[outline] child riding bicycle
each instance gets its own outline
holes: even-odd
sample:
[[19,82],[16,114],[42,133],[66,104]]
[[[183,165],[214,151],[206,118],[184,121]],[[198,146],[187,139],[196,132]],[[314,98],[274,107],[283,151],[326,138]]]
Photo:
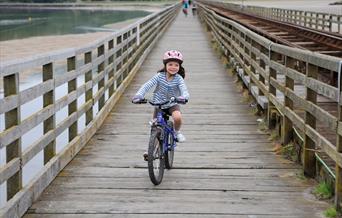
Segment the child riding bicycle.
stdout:
[[[138,103],[144,100],[145,94],[153,87],[155,87],[153,94],[153,102],[158,103],[167,101],[171,102],[169,104],[163,105],[161,109],[165,111],[172,116],[174,123],[174,128],[176,132],[177,140],[179,142],[184,142],[186,139],[184,135],[180,132],[180,128],[182,123],[182,118],[179,104],[176,102],[187,102],[189,98],[189,94],[186,85],[184,81],[185,74],[185,70],[182,66],[183,58],[182,54],[178,51],[174,50],[170,50],[165,53],[163,59],[164,68],[158,71],[158,73],[154,76],[141,87],[132,99],[132,103]],[[155,108],[153,116],[153,119],[155,119],[159,108]],[[169,101],[173,97],[175,97],[177,101]]]

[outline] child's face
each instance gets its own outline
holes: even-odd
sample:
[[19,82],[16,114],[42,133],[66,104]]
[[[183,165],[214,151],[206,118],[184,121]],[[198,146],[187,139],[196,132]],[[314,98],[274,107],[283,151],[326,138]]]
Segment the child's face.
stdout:
[[170,74],[174,75],[175,74],[179,71],[180,66],[178,62],[172,61],[171,61],[167,63],[166,66],[166,71]]

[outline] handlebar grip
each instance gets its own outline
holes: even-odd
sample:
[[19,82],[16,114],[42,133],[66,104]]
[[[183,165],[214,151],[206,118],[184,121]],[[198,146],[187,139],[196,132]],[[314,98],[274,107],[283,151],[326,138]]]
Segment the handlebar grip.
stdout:
[[176,100],[177,103],[182,104],[186,104],[188,101],[188,99],[183,99],[185,100],[177,101]]
[[132,103],[137,104],[146,104],[147,103],[147,99],[142,99],[138,101],[136,101],[132,100]]

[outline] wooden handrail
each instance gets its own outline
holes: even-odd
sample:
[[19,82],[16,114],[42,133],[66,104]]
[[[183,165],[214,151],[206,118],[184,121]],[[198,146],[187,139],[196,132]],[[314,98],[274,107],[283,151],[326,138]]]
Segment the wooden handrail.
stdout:
[[[313,176],[315,172],[315,149],[322,149],[336,164],[335,205],[339,207],[342,196],[342,123],[341,81],[342,59],[286,46],[275,43],[249,30],[233,21],[218,15],[202,4],[199,4],[199,14],[202,21],[211,31],[213,36],[220,46],[223,52],[235,67],[240,77],[252,92],[260,106],[264,108],[268,114],[267,118],[270,123],[271,111],[277,109],[282,116],[281,136],[283,144],[287,144],[292,139],[293,127],[303,134],[303,166],[305,174]],[[317,76],[322,72],[329,72],[338,76],[337,84],[321,81]],[[315,125],[319,122],[331,132],[336,135],[337,140],[334,142],[325,137],[323,132]],[[338,113],[332,113],[318,103],[318,97],[331,102]],[[298,113],[299,108],[304,113]],[[300,87],[304,92],[299,91]]]
[[[178,3],[141,19],[136,22],[89,45],[79,48],[71,48],[42,55],[0,63],[0,77],[4,77],[4,96],[0,101],[0,114],[5,114],[5,129],[0,132],[0,148],[7,148],[7,163],[0,167],[0,184],[7,181],[7,202],[0,210],[0,217],[21,217],[47,186],[88,141],[100,126],[136,73],[145,58],[167,27],[174,19],[180,7]],[[40,151],[44,151],[44,166],[34,178],[27,184],[23,185],[22,173],[24,165],[34,158]],[[31,69],[41,67],[43,82],[25,90],[19,90],[19,74],[26,70]],[[43,123],[44,133],[24,151],[21,147],[21,137],[33,128]],[[20,109],[22,105],[39,97],[43,97],[43,108],[36,111],[26,119],[20,119]],[[56,139],[63,131],[68,131],[69,135],[68,143],[61,152],[56,152]],[[64,96],[56,100],[55,95],[56,88],[66,83],[69,92]],[[66,70],[62,76],[57,76],[54,70],[54,64],[63,61]],[[69,114],[56,124],[56,113],[67,106]],[[77,129],[81,116],[85,116],[84,130]],[[78,99],[85,94],[85,102],[79,105]],[[84,83],[78,84],[77,77],[84,76]],[[98,105],[98,112],[94,114],[94,105]],[[92,89],[97,85],[97,90]]]

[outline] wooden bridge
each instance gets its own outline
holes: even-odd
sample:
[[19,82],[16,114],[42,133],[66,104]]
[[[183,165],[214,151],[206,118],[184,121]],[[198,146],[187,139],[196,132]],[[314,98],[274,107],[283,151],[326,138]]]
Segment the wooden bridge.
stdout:
[[[341,59],[301,51],[274,44],[236,24],[216,15],[202,5],[198,6],[199,15],[186,17],[179,12],[179,4],[151,15],[103,40],[83,49],[71,49],[46,56],[0,64],[0,74],[4,80],[5,97],[0,100],[0,113],[5,115],[6,127],[0,134],[0,148],[7,148],[7,163],[0,167],[0,183],[7,182],[7,203],[0,210],[1,217],[119,217],[280,217],[322,217],[322,211],[330,206],[325,202],[316,200],[311,193],[314,181],[310,179],[300,179],[303,167],[274,154],[273,145],[265,132],[259,130],[257,117],[251,113],[251,106],[242,100],[241,92],[236,85],[236,77],[229,74],[218,55],[212,49],[210,34],[204,28],[209,28],[220,46],[229,66],[233,66],[251,91],[260,107],[266,110],[270,127],[280,128],[281,137],[286,143],[295,138],[292,129],[304,132],[304,147],[304,171],[310,175],[316,164],[315,149],[322,149],[337,165],[335,186],[336,194],[335,204],[339,205],[341,193],[341,148],[340,105],[336,106],[335,114],[329,114],[317,104],[312,93],[329,97],[332,104],[340,101],[340,88],[319,81],[290,69],[290,60],[284,65],[278,60],[279,56],[304,62],[313,69],[323,68],[332,72],[341,72]],[[153,109],[147,105],[133,105],[129,101],[139,87],[162,67],[161,60],[163,52],[169,49],[180,49],[185,57],[186,81],[191,97],[190,102],[182,108],[184,123],[182,130],[187,138],[186,142],[178,146],[175,155],[174,169],[166,171],[162,185],[154,186],[150,181],[142,154],[147,147],[149,132],[148,122]],[[312,116],[304,121],[292,111],[291,99],[299,100],[292,88],[295,79],[301,82],[305,81],[303,87],[310,87],[311,96],[303,99],[305,111],[311,112]],[[25,90],[19,90],[19,75],[24,69],[41,67],[44,82]],[[22,184],[23,167],[38,153],[44,154],[44,167],[29,183]],[[315,118],[328,121],[338,138],[336,145],[321,135],[313,124]],[[26,150],[21,150],[21,137],[36,125],[43,125],[44,133]],[[20,106],[38,97],[43,98],[43,107],[24,120],[20,120]],[[56,150],[56,138],[65,131],[70,142],[60,151]],[[64,61],[66,74],[62,76],[55,75],[54,66],[58,61]],[[55,88],[67,83],[68,94],[56,100]],[[68,115],[61,121],[56,121],[56,113],[64,107],[68,107]],[[281,78],[279,74],[286,75],[286,85],[279,84],[274,78]],[[283,116],[280,123],[275,122],[278,116]],[[270,56],[265,54],[264,48],[269,49]],[[84,77],[84,82],[80,84],[78,77]],[[77,100],[84,96],[82,104]],[[277,96],[275,91],[284,93]]]

